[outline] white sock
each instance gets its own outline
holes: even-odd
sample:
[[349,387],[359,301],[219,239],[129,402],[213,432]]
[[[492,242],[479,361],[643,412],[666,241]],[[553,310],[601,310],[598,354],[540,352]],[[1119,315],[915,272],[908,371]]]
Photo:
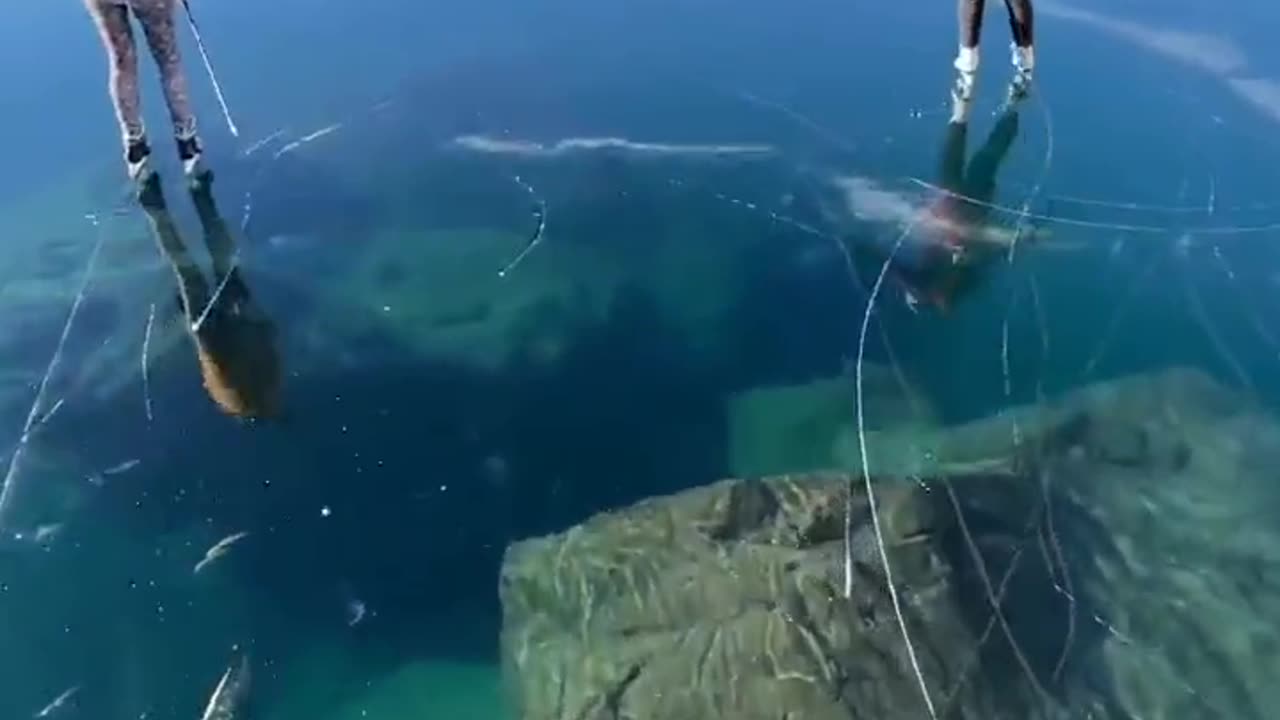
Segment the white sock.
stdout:
[[1035,61],[1034,46],[1021,47],[1015,46],[1013,49],[1013,64],[1018,71],[1029,73],[1034,69]]
[[961,46],[954,62],[955,68],[960,72],[970,74],[976,73],[979,65],[979,52],[977,47],[967,47]]

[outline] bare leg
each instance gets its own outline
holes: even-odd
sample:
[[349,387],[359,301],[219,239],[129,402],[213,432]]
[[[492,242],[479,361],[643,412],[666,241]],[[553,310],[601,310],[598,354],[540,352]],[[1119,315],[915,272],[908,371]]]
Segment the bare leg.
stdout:
[[109,59],[109,89],[126,147],[131,143],[141,141],[146,133],[141,115],[136,48],[127,7],[104,0],[85,0],[87,7],[97,26]]
[[174,22],[174,0],[133,0],[134,11],[141,23],[160,73],[167,103],[173,121],[175,138],[179,140],[188,140],[196,135],[196,121],[190,102],[187,82],[182,63]]

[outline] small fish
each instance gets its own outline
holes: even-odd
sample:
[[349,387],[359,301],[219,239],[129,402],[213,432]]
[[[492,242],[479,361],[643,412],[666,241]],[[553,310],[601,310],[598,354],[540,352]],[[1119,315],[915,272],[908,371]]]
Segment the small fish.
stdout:
[[101,476],[109,476],[121,474],[129,471],[135,468],[141,464],[140,459],[129,459],[101,472]]
[[194,567],[193,574],[198,574],[208,565],[227,553],[232,545],[237,542],[248,536],[249,532],[238,532],[222,539],[206,551],[205,555]]
[[365,617],[367,613],[367,607],[365,603],[358,599],[353,599],[348,602],[347,607],[349,617],[348,620],[348,626],[353,627],[360,623]]
[[17,543],[41,546],[44,549],[48,549],[63,527],[63,523],[48,523],[37,526],[33,531],[20,530],[5,535]]
[[37,718],[46,718],[51,716],[58,711],[74,696],[78,693],[80,686],[76,685],[67,689],[41,710],[32,717]]
[[904,291],[904,300],[908,309],[914,313],[919,314],[919,308],[920,300],[910,289]]
[[234,720],[238,710],[248,692],[250,677],[248,656],[241,656],[238,663],[233,662],[227,669],[212,694],[200,720]]
[[36,544],[44,545],[52,542],[63,528],[63,523],[50,523],[37,526],[33,539]]

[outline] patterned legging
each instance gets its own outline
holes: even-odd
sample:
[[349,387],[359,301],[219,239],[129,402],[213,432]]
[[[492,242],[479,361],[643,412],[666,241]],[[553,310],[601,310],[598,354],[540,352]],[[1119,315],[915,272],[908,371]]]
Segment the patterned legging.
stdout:
[[174,22],[175,0],[127,0],[84,0],[98,28],[110,60],[110,92],[125,143],[142,139],[145,133],[140,104],[137,52],[129,16],[131,10],[139,20],[160,73],[167,103],[174,127],[175,137],[180,140],[191,138],[196,132],[196,121],[191,108],[185,75],[183,71]]

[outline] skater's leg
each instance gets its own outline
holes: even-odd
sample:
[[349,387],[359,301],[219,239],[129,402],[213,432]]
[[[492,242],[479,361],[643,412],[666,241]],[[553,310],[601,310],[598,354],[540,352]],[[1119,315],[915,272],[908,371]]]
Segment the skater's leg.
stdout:
[[194,137],[196,133],[196,119],[191,107],[186,76],[183,68],[174,21],[174,0],[133,0],[135,13],[138,17],[159,70],[166,99],[174,127],[175,138],[181,140]]
[[119,125],[130,175],[136,177],[144,171],[149,152],[145,140],[145,129],[141,112],[136,48],[127,6],[108,0],[85,0],[87,8],[97,27],[108,57],[109,71],[109,90]]
[[980,42],[985,4],[985,0],[959,0],[958,10],[959,30],[959,47],[964,48],[977,48]]
[[188,175],[201,174],[200,159],[202,149],[197,136],[197,122],[190,102],[187,79],[182,63],[174,20],[175,0],[133,0],[136,13],[143,26],[151,50],[159,69],[167,103],[173,123],[179,154]]
[[1005,0],[1006,5],[1009,15],[1011,30],[1014,43],[1017,47],[1026,48],[1032,47],[1034,43],[1034,13],[1031,0]]
[[979,46],[986,0],[958,0],[959,49],[954,64],[958,74],[955,90],[956,100],[967,101],[971,96],[979,63]]
[[1035,63],[1034,44],[1034,14],[1031,0],[1005,0],[1008,11],[1013,40],[1012,57],[1015,73],[1010,90],[1011,98],[1016,99],[1026,94],[1031,82]]

